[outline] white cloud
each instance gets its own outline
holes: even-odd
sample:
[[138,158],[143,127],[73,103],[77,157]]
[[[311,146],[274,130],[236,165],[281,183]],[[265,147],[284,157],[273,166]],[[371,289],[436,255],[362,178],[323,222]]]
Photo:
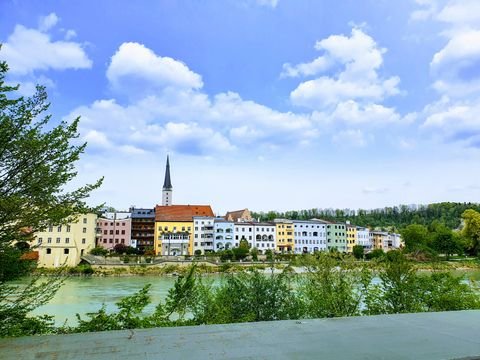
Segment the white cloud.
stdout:
[[152,88],[160,89],[171,86],[176,88],[191,89],[200,89],[203,85],[201,76],[190,70],[186,65],[179,61],[169,57],[165,57],[157,56],[154,52],[143,45],[138,43],[128,42],[130,43],[123,43],[112,57],[106,74],[108,79],[113,87],[120,90],[132,91],[132,85],[135,89],[142,88],[148,90]]
[[359,124],[382,125],[390,123],[400,122],[402,118],[395,110],[395,109],[376,104],[368,104],[363,106],[354,101],[350,100],[345,102],[339,103],[335,109],[331,114],[331,118],[335,121],[340,121],[351,124]]
[[51,13],[48,15],[40,18],[39,25],[39,30],[43,32],[45,32],[49,30],[57,24],[59,20],[58,16],[54,13]]
[[459,25],[465,27],[471,25],[478,26],[480,21],[480,2],[477,0],[455,0],[449,2],[446,6],[441,9],[436,18],[441,21],[445,22]]
[[453,102],[443,99],[438,103],[426,108],[426,119],[421,128],[430,134],[439,136],[443,141],[450,142],[460,142],[467,146],[480,148],[480,119],[478,115],[480,112],[480,101]]
[[423,21],[429,19],[433,17],[437,14],[438,10],[438,5],[437,0],[416,0],[416,3],[422,7],[421,9],[416,10],[412,12],[410,16],[410,20],[415,21]]
[[468,30],[470,31],[459,32],[455,34],[441,50],[434,55],[430,65],[433,74],[436,78],[434,88],[440,92],[448,94],[452,96],[463,96],[480,91],[480,73],[478,70],[480,67],[480,30]]
[[373,140],[373,135],[367,136],[360,130],[358,129],[350,129],[341,131],[336,134],[332,137],[332,142],[337,145],[343,147],[365,147],[369,142]]
[[332,63],[329,58],[322,56],[317,58],[311,62],[307,63],[301,63],[293,66],[289,63],[283,64],[283,70],[280,76],[282,78],[288,77],[309,76],[315,75],[324,71],[331,67]]
[[[36,71],[75,69],[84,69],[92,67],[92,62],[88,57],[81,44],[75,42],[63,41],[52,41],[50,35],[39,30],[27,28],[21,25],[16,25],[14,30],[2,47],[0,53],[0,57],[8,63],[10,69],[10,73],[15,76],[30,75]],[[52,27],[56,21],[50,20],[46,21],[46,27],[49,23]]]
[[278,5],[279,0],[256,0],[256,3],[261,6],[266,6],[274,8]]
[[70,40],[77,36],[77,34],[75,30],[70,29],[65,32],[65,37],[64,35],[65,40]]
[[293,103],[313,109],[321,109],[335,104],[342,101],[353,100],[380,101],[387,97],[401,93],[398,87],[400,81],[399,77],[381,78],[377,73],[383,62],[383,55],[387,49],[380,48],[372,38],[360,29],[354,27],[350,37],[342,35],[333,35],[316,43],[315,48],[325,53],[310,63],[305,63],[294,66],[284,63],[282,76],[313,75],[326,70],[333,66],[339,66],[343,69],[339,73],[321,77],[301,83],[291,92],[290,97]]

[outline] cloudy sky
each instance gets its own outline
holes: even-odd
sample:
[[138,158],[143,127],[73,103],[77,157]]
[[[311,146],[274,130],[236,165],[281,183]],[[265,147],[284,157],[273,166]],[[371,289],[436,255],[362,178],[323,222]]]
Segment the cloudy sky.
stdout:
[[0,58],[10,64],[9,82],[21,84],[21,93],[31,94],[37,82],[47,87],[54,121],[81,116],[80,135],[89,145],[78,167],[77,185],[105,176],[104,186],[92,195],[92,203],[105,203],[122,209],[131,205],[151,207],[160,202],[166,154],[170,153],[174,204],[211,204],[216,213],[247,207],[253,210],[282,210],[312,208],[372,208],[402,204],[448,201],[480,201],[480,0],[321,0],[289,0],[93,1],[28,1],[4,0],[0,2]]

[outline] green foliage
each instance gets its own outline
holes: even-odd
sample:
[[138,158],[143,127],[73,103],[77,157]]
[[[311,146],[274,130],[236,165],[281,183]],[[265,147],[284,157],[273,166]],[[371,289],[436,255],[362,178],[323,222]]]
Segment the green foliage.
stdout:
[[462,215],[462,219],[464,220],[465,226],[462,232],[465,237],[469,242],[467,245],[467,249],[470,254],[475,255],[480,254],[480,213],[471,209],[465,211]]
[[324,317],[354,316],[359,314],[360,310],[361,296],[355,289],[360,285],[358,273],[358,268],[350,267],[348,262],[343,262],[341,268],[335,258],[327,254],[320,253],[315,257],[306,258],[306,265],[308,269],[308,274],[301,282],[301,286],[299,291],[303,296],[305,303],[306,315],[313,318]]
[[0,282],[5,281],[13,280],[29,273],[36,265],[36,261],[26,260],[22,259],[22,255],[26,252],[21,250],[14,246],[7,244],[0,243]]
[[243,238],[242,238],[239,243],[238,247],[232,249],[233,254],[233,258],[236,260],[243,260],[248,256],[250,247],[247,240]]
[[62,280],[58,272],[47,280],[36,277],[26,286],[10,285],[5,282],[0,282],[0,337],[11,337],[53,333],[55,331],[53,317],[45,315],[43,316],[32,316],[29,313],[40,306],[45,304],[52,299],[58,289],[62,284]]
[[255,247],[250,250],[250,254],[252,258],[253,261],[258,261],[258,252],[259,254],[257,247],[256,249]]
[[353,254],[356,259],[363,259],[364,257],[364,247],[360,245],[354,245],[352,249]]
[[296,220],[306,220],[314,218],[319,218],[332,221],[344,222],[348,220],[353,224],[360,226],[385,228],[390,227],[401,229],[411,224],[429,225],[436,220],[441,222],[451,229],[455,229],[459,227],[462,213],[468,209],[472,209],[476,211],[480,211],[480,204],[474,203],[462,203],[445,202],[425,205],[420,205],[415,209],[411,209],[408,205],[403,205],[372,210],[362,209],[357,210],[355,215],[345,213],[343,210],[338,209],[333,211],[329,210],[311,209],[280,212],[270,211],[266,213],[262,212],[258,213],[252,211],[252,216],[263,221],[268,221],[278,218],[284,218]]
[[271,249],[267,249],[265,252],[266,258],[266,260],[271,262],[274,261],[274,253]]
[[14,241],[28,241],[30,234],[24,230],[29,229],[33,232],[44,229],[51,224],[60,224],[73,220],[80,213],[91,211],[84,201],[92,191],[100,186],[101,180],[69,192],[64,188],[76,175],[75,164],[87,144],[74,145],[73,141],[78,137],[78,129],[79,117],[70,123],[62,121],[56,126],[52,124],[51,115],[44,115],[48,108],[47,95],[43,87],[38,86],[35,94],[31,98],[15,97],[18,87],[7,86],[4,81],[8,69],[5,62],[0,62],[0,232],[0,243],[10,244]]
[[403,229],[401,233],[403,241],[405,242],[406,249],[411,252],[417,250],[426,248],[429,237],[429,233],[427,227],[420,225],[416,224],[412,224]]
[[459,235],[453,232],[449,229],[444,226],[438,226],[432,236],[432,248],[439,253],[445,254],[447,261],[450,256],[456,253],[464,253],[460,242]]
[[375,249],[365,255],[366,259],[370,260],[374,259],[378,259],[381,258],[385,256],[385,251],[384,253],[383,249]]
[[107,256],[109,252],[108,251],[108,250],[100,246],[98,246],[94,248],[90,251],[90,254],[98,256]]

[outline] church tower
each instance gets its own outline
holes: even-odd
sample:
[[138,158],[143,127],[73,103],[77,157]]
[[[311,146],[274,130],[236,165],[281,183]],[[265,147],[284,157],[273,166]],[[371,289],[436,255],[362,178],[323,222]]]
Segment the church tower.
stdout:
[[165,177],[162,194],[162,204],[163,206],[167,206],[172,205],[172,196],[173,190],[170,177],[170,173],[169,156],[167,155],[166,169],[165,173]]

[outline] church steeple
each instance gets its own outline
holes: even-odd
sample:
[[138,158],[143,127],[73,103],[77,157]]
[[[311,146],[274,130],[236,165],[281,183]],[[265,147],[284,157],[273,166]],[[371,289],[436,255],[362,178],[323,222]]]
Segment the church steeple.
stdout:
[[162,194],[162,205],[167,206],[171,205],[172,203],[172,190],[173,188],[171,183],[170,172],[169,156],[167,154],[167,158],[165,176]]

